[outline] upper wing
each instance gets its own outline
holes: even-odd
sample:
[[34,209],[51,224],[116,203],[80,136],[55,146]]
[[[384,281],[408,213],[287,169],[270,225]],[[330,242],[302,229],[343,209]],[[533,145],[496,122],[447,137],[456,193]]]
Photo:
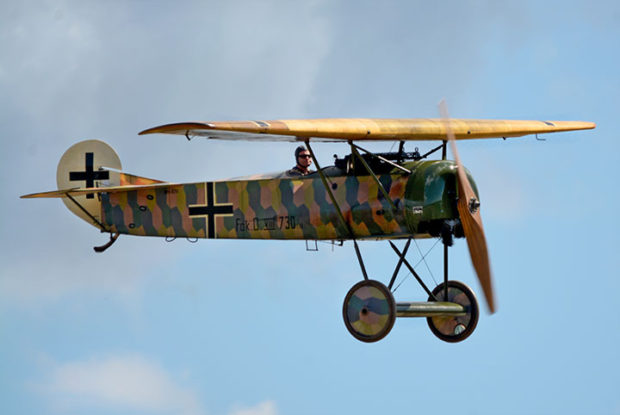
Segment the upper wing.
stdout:
[[[303,120],[239,121],[209,122],[190,122],[169,124],[151,128],[140,132],[139,135],[157,133],[176,134],[189,136],[203,136],[210,139],[284,141],[304,141],[308,139],[315,141],[349,141],[445,140],[447,132],[445,122],[440,119],[309,119]],[[451,119],[450,123],[456,139],[516,137],[533,134],[590,129],[596,126],[593,122],[571,121],[544,121]]]

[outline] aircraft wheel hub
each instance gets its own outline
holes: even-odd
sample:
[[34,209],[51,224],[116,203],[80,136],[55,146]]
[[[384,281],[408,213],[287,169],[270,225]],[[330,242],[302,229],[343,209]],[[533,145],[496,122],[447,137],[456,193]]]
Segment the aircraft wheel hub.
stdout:
[[391,292],[386,286],[379,282],[374,280],[365,280],[355,284],[346,295],[343,306],[343,316],[345,324],[350,333],[357,339],[364,342],[375,342],[386,336],[391,330],[394,324],[396,317],[396,304]]
[[[477,300],[473,291],[465,284],[458,281],[451,280],[447,282],[448,289],[447,298],[443,283],[437,286],[432,292],[439,302],[446,301],[462,305],[466,311],[465,315],[457,316],[442,316],[428,317],[427,320],[429,327],[435,336],[444,341],[453,343],[463,341],[472,334],[478,322],[479,312]],[[432,296],[428,301],[433,301]]]

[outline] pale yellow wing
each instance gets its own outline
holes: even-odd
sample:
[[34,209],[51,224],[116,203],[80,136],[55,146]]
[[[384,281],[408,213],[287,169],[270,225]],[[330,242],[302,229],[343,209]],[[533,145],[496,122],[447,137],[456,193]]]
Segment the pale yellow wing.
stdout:
[[[446,140],[447,130],[441,119],[308,119],[303,120],[236,121],[190,122],[168,124],[144,130],[138,134],[162,133],[184,135],[188,137],[200,136],[212,139],[241,140],[290,141],[304,141],[308,138],[312,141],[355,141]],[[593,122],[572,121],[486,120],[482,119],[451,119],[451,126],[456,139],[469,139],[515,137],[527,135],[588,129],[592,129],[596,126]]]

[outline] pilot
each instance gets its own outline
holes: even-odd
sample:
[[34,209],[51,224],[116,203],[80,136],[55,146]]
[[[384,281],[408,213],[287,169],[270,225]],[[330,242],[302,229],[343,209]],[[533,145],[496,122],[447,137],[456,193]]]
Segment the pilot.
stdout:
[[287,171],[287,174],[291,176],[305,176],[313,172],[308,168],[312,163],[312,158],[310,153],[304,146],[300,146],[296,148],[295,153],[296,165],[291,169]]

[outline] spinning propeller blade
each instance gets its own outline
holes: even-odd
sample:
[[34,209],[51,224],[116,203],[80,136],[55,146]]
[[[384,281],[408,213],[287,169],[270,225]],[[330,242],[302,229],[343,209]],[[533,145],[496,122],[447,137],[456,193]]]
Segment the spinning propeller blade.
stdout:
[[495,304],[489,255],[488,251],[479,208],[480,204],[476,195],[473,190],[460,159],[457,148],[454,134],[451,125],[446,105],[443,99],[439,105],[441,115],[446,127],[447,135],[457,165],[458,187],[458,191],[459,195],[457,205],[460,218],[468,245],[472,263],[479,279],[490,312],[495,313]]

